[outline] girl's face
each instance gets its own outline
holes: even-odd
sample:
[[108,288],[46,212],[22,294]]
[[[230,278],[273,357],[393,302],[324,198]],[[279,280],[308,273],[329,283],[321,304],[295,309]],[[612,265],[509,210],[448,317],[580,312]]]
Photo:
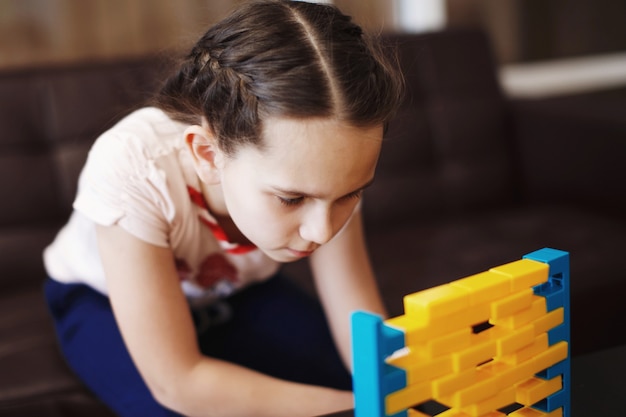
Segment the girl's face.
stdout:
[[309,255],[336,235],[349,219],[360,199],[362,191],[373,179],[382,141],[382,126],[363,128],[352,127],[332,119],[298,119],[272,118],[264,122],[263,147],[249,145],[241,148],[231,158],[224,156],[216,162],[223,206],[239,231],[268,256],[280,262],[290,262]]

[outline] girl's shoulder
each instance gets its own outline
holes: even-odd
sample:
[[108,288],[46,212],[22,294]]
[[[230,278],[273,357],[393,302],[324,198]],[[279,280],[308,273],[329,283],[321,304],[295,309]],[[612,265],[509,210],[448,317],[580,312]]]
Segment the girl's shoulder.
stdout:
[[147,154],[156,157],[160,154],[166,152],[171,152],[174,148],[179,149],[183,144],[183,140],[182,135],[186,127],[184,124],[173,120],[163,111],[154,107],[146,107],[134,111],[125,117],[110,129],[98,138],[98,141],[111,140],[106,138],[112,137],[116,137],[120,140],[128,142],[129,145],[139,146]]
[[87,165],[92,163],[133,166],[149,166],[154,162],[176,156],[184,146],[184,140],[183,136],[186,126],[168,117],[162,110],[152,107],[145,107],[132,112],[118,122],[112,127],[100,135],[95,141],[89,153]]
[[143,108],[131,113],[97,138],[90,151],[79,178],[78,192],[74,204],[75,209],[99,224],[112,224],[117,222],[129,231],[144,240],[160,246],[166,246],[171,215],[182,211],[190,204],[186,185],[188,169],[180,157],[184,142],[183,134],[185,126],[173,121],[157,108]]

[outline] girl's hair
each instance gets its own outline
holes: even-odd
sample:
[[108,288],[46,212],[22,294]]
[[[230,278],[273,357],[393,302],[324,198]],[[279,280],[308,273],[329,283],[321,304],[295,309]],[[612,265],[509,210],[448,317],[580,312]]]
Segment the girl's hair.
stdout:
[[395,63],[382,53],[380,46],[334,6],[295,1],[270,0],[250,2],[238,9],[225,19],[211,27],[197,43],[172,76],[167,80],[158,95],[156,105],[168,113],[174,119],[191,124],[200,124],[202,116],[206,119],[222,150],[231,155],[242,144],[251,143],[260,146],[263,119],[270,117],[291,117],[295,118],[334,117],[356,126],[370,126],[387,123],[399,105],[403,88],[401,75]]

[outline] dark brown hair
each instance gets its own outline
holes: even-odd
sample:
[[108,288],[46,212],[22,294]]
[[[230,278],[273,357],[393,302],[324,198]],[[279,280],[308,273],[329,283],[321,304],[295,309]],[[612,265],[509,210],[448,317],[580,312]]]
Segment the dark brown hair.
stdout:
[[232,154],[240,144],[249,143],[260,144],[263,119],[271,116],[300,118],[323,117],[335,117],[356,126],[370,126],[387,123],[399,104],[402,90],[402,79],[397,66],[382,53],[380,46],[334,6],[295,1],[270,0],[249,2],[212,27],[204,34],[163,87],[157,98],[157,105],[175,119],[190,124],[200,124],[201,117],[205,117],[224,151]]

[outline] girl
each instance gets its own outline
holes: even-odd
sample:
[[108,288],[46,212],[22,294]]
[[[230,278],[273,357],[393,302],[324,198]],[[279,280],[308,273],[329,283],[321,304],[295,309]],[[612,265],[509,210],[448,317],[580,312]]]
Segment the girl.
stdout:
[[[46,294],[65,356],[70,366],[95,394],[121,416],[281,416],[316,415],[351,408],[349,313],[359,308],[385,315],[363,242],[359,201],[364,188],[372,182],[385,126],[397,106],[401,89],[397,70],[387,62],[354,22],[331,6],[286,1],[251,2],[208,30],[161,89],[155,106],[135,111],[96,140],[81,175],[73,215],[44,254],[47,271]],[[278,274],[279,264],[309,257],[322,307]]]

